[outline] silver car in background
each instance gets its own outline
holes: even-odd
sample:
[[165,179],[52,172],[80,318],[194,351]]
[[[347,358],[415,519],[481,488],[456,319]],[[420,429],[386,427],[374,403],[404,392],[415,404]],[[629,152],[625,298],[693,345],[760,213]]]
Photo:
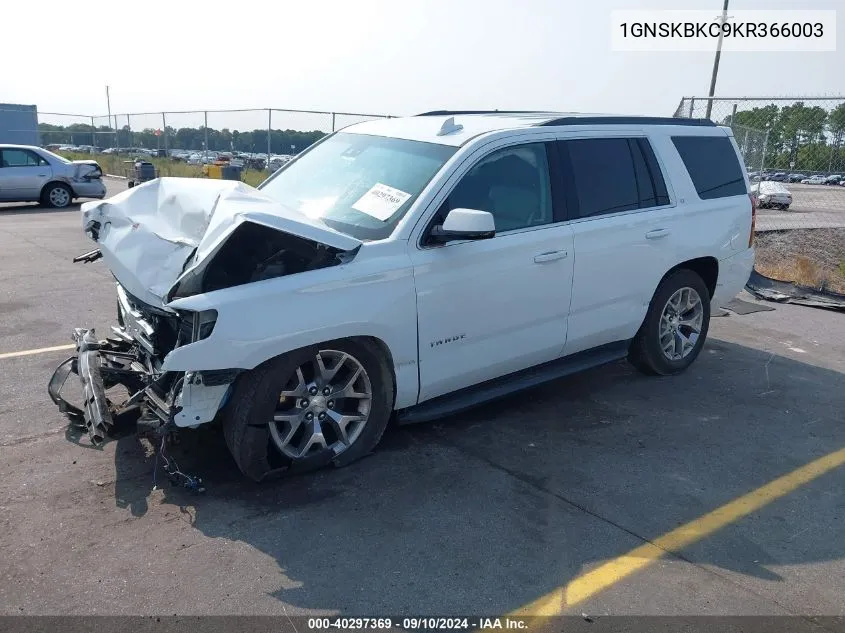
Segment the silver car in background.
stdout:
[[101,199],[105,197],[106,189],[102,179],[103,172],[99,164],[94,160],[83,160],[71,161],[44,149],[34,146],[0,144],[0,202],[39,202],[44,205],[56,208],[64,208],[70,205],[75,198],[94,198]]

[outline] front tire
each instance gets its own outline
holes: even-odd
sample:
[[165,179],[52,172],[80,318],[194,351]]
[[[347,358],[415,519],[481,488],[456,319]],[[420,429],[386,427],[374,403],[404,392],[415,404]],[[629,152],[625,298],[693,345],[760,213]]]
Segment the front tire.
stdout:
[[73,197],[73,192],[67,185],[60,183],[51,183],[46,186],[42,192],[41,201],[43,205],[52,208],[67,208],[72,203]]
[[645,318],[629,349],[628,360],[642,372],[652,375],[672,375],[682,372],[694,362],[703,347],[709,329],[710,311],[710,292],[698,274],[688,269],[680,269],[670,274],[659,285],[651,302]]
[[307,472],[330,465],[345,466],[370,453],[382,437],[392,412],[394,399],[393,377],[387,362],[376,346],[366,342],[350,339],[329,342],[295,351],[273,359],[239,377],[230,401],[222,413],[224,438],[242,474],[257,482],[285,472]]

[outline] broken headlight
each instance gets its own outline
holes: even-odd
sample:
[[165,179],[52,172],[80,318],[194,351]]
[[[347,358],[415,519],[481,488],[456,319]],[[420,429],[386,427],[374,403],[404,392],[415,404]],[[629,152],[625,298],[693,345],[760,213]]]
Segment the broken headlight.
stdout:
[[187,335],[182,340],[188,339],[191,343],[206,339],[210,336],[215,326],[218,314],[216,310],[204,310],[206,311],[182,313],[180,314],[182,322],[182,331]]

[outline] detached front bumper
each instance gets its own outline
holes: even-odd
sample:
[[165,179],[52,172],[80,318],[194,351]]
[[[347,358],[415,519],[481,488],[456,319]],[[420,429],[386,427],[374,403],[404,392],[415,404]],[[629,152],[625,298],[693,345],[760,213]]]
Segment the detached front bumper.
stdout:
[[[78,352],[58,366],[48,384],[48,393],[53,401],[70,419],[75,425],[86,429],[93,445],[100,445],[113,429],[116,417],[140,409],[131,397],[119,406],[115,406],[106,396],[106,389],[119,383],[125,385],[131,393],[142,393],[150,376],[138,362],[130,343],[119,339],[97,340],[94,330],[77,328],[73,335]],[[72,404],[61,395],[69,374],[76,374],[81,382],[83,395],[81,408]]]
[[[195,427],[213,420],[228,398],[232,384],[241,371],[236,369],[198,372],[166,372],[153,370],[147,348],[153,344],[140,335],[133,314],[123,311],[124,327],[113,327],[114,337],[98,341],[94,330],[75,329],[73,336],[77,352],[58,366],[48,384],[48,392],[52,400],[74,425],[87,431],[93,445],[100,446],[117,427],[137,422],[140,431],[156,431],[164,426]],[[62,393],[70,374],[78,375],[82,390],[82,401],[78,406],[65,398]],[[109,398],[108,390],[118,385],[125,387],[129,395],[117,403]]]

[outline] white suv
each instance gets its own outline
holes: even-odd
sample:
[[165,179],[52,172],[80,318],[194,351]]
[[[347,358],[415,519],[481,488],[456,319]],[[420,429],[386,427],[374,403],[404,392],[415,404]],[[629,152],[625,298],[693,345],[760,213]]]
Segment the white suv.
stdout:
[[[48,389],[56,404],[100,443],[119,418],[137,417],[141,428],[194,427],[217,419],[240,470],[257,481],[278,472],[347,464],[373,450],[392,417],[400,423],[433,419],[589,367],[626,357],[646,373],[665,375],[685,370],[699,354],[708,331],[711,308],[739,293],[753,268],[754,201],[731,130],[699,120],[531,113],[442,112],[367,122],[332,133],[295,158],[256,189],[235,182],[161,178],[82,209],[84,229],[99,246],[77,260],[103,259],[117,279],[119,323],[110,339],[99,341],[92,330],[76,329],[77,353],[57,369]],[[59,394],[69,373],[79,373],[87,398],[79,408]],[[119,383],[128,389],[130,399],[118,402],[110,390]]]

